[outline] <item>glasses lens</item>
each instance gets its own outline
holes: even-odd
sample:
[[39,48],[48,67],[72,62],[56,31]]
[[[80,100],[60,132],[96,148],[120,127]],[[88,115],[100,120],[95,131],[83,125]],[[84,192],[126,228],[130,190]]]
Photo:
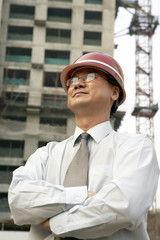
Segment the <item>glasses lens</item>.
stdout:
[[86,82],[87,82],[91,81],[95,79],[95,74],[94,73],[90,73],[88,74],[87,74],[86,78]]
[[69,80],[71,80],[70,83],[70,87],[72,85],[76,85],[74,84],[78,81],[78,77],[74,77]]

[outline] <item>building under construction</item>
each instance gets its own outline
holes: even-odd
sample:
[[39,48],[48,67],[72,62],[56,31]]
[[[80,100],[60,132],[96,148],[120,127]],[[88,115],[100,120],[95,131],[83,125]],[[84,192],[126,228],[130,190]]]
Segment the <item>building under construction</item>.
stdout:
[[[72,134],[75,126],[74,117],[67,107],[67,100],[66,95],[60,83],[60,73],[63,68],[84,53],[94,51],[100,51],[113,55],[114,47],[113,37],[115,14],[115,1],[101,0],[85,0],[80,1],[74,0],[30,0],[26,1],[18,0],[0,0],[0,16],[1,20],[0,31],[1,35],[0,44],[0,217],[1,229],[7,229],[9,230],[17,228],[10,220],[10,213],[7,201],[7,193],[12,175],[12,171],[21,165],[25,164],[26,160],[35,150],[50,141],[61,141]],[[114,129],[117,129],[124,114],[123,112],[117,112],[113,120]]]

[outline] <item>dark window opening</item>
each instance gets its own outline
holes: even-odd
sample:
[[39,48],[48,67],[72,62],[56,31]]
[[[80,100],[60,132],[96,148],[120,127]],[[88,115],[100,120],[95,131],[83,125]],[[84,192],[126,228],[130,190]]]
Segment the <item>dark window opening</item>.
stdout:
[[60,2],[72,2],[72,0],[48,0],[50,1],[54,1],[55,3],[55,1]]
[[[10,184],[10,183],[12,179],[12,175],[13,171],[18,167],[16,166],[0,166],[0,184]],[[7,193],[0,193],[0,198],[5,198]]]
[[32,19],[30,20],[34,19],[34,14],[35,10],[34,6],[25,6],[21,5],[11,4],[10,7],[10,18],[16,18],[20,19],[18,18],[25,19]]
[[22,26],[24,27],[14,26],[9,26],[8,29],[8,39],[11,40],[18,40],[22,41],[23,40],[28,41],[26,40],[31,41],[32,41],[33,33],[33,28],[31,27],[26,27]]
[[39,141],[38,144],[38,148],[42,147],[47,145],[48,142],[44,141]]
[[15,116],[7,115],[2,117],[4,118],[2,119],[6,119],[7,121],[7,119],[10,120],[24,122],[26,122],[26,116]]
[[6,52],[6,61],[17,62],[31,62],[31,49],[27,48],[19,48],[11,47],[7,47]]
[[85,3],[88,4],[102,4],[102,1],[104,0],[85,0]]
[[58,126],[56,125],[61,126],[66,126],[67,122],[67,120],[62,118],[47,118],[41,117],[40,120],[40,124],[48,124],[52,126]]
[[0,139],[0,157],[10,157],[12,158],[17,157],[22,158],[24,153],[24,141],[16,140],[6,140]]
[[44,86],[49,87],[62,87],[60,80],[60,72],[44,72]]
[[53,108],[60,109],[66,109],[67,107],[67,97],[62,95],[52,95],[44,94],[42,100],[42,106]]
[[70,43],[71,39],[71,32],[70,30],[56,29],[52,29],[48,28],[46,34],[46,42],[50,42],[65,43]]
[[84,45],[91,45],[100,46],[101,44],[101,33],[99,32],[89,32],[85,31],[84,34]]
[[45,63],[50,64],[65,65],[69,65],[70,53],[69,51],[60,51],[50,50],[46,50],[45,53]]
[[20,105],[24,105],[22,104],[26,105],[28,100],[28,95],[27,93],[13,92],[6,92],[5,97],[5,103],[7,104]]
[[86,24],[94,24],[101,25],[102,23],[102,12],[94,11],[85,11],[85,15],[84,22]]
[[8,84],[23,85],[28,85],[29,83],[30,71],[25,70],[9,69],[4,69],[4,73],[3,80],[4,78],[4,83]]
[[53,8],[52,8],[48,8],[48,21],[53,21],[60,22],[71,23],[72,14],[72,10],[70,9]]

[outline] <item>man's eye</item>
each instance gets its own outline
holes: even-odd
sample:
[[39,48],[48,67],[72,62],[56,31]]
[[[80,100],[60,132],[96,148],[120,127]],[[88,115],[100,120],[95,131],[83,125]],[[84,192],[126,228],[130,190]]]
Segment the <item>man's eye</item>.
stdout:
[[74,85],[78,80],[79,79],[75,77],[71,79],[73,80],[70,82]]
[[87,81],[89,81],[94,80],[95,76],[95,74],[88,74],[87,77]]

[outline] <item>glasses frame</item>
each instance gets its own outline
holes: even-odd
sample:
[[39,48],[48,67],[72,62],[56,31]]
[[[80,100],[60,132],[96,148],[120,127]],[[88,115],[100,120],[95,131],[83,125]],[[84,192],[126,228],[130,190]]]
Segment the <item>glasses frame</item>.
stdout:
[[[83,83],[90,82],[96,79],[96,77],[100,77],[103,78],[103,77],[99,75],[100,74],[93,72],[88,73],[83,74],[83,76],[77,77],[79,76],[74,76],[68,79],[65,83],[67,87],[70,87],[75,85],[79,80],[80,79],[82,79]],[[89,77],[90,77],[92,76],[92,77],[90,80]]]

